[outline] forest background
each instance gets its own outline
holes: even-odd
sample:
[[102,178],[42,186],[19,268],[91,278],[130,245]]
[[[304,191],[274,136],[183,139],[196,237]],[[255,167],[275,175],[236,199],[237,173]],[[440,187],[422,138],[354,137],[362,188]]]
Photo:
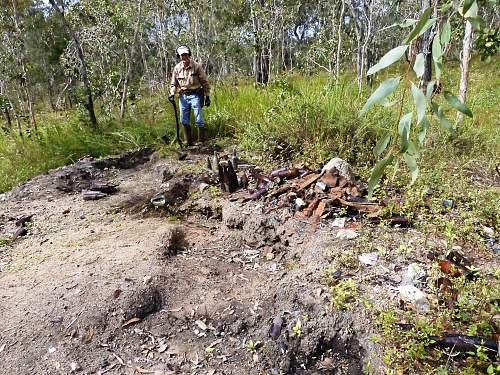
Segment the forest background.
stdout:
[[[0,142],[0,191],[57,166],[74,162],[84,155],[101,156],[129,148],[150,145],[160,146],[163,133],[175,133],[173,110],[166,99],[172,67],[176,64],[175,48],[180,44],[190,45],[195,60],[202,63],[213,85],[213,105],[205,110],[211,136],[222,142],[237,142],[242,152],[260,156],[262,162],[277,161],[288,163],[300,160],[317,167],[335,155],[350,161],[362,178],[371,178],[371,191],[390,166],[394,171],[383,182],[409,187],[403,211],[414,216],[416,201],[430,185],[452,199],[470,184],[467,177],[472,169],[481,174],[495,174],[498,160],[498,77],[499,13],[496,1],[388,1],[368,0],[334,1],[201,0],[197,2],[144,0],[126,1],[92,0],[73,1],[3,0],[0,15],[0,109],[3,115]],[[482,220],[493,226],[498,223],[498,210],[490,206],[498,201],[498,190],[491,186],[472,193]],[[379,92],[396,75],[403,76],[398,90]]]

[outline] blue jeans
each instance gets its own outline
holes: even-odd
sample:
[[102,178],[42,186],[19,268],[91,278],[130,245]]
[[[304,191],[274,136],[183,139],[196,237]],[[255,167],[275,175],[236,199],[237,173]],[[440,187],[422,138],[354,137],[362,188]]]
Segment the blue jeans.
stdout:
[[205,122],[203,116],[201,104],[201,96],[197,94],[193,94],[189,95],[179,95],[179,102],[181,121],[183,125],[190,125],[190,114],[191,108],[193,109],[195,120],[196,125],[201,128],[205,127]]

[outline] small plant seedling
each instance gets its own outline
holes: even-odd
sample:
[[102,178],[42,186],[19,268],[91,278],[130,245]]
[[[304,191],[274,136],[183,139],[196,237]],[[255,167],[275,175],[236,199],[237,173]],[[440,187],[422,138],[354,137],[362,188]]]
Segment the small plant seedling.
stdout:
[[259,341],[255,341],[251,339],[246,342],[246,347],[249,352],[256,352],[260,346],[261,344],[261,342]]
[[331,297],[331,305],[341,310],[345,310],[351,307],[354,300],[358,297],[359,293],[357,286],[354,280],[350,279],[345,279],[340,281],[337,285],[333,286],[330,291]]
[[302,328],[301,319],[297,320],[296,324],[292,327],[292,332],[293,330],[292,336],[299,337],[301,337],[302,333],[301,328]]

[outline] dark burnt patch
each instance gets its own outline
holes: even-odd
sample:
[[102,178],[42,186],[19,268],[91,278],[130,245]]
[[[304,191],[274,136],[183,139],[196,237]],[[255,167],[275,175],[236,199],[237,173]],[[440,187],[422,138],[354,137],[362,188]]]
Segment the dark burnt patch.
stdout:
[[153,148],[140,148],[140,149],[129,151],[124,152],[119,155],[92,161],[90,162],[92,166],[98,169],[103,170],[106,168],[128,169],[136,167],[149,161],[152,154],[153,154],[154,150]]

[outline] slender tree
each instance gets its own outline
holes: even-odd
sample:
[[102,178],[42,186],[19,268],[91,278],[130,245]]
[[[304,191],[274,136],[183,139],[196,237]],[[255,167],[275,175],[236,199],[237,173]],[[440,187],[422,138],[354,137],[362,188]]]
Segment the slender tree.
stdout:
[[88,76],[87,69],[87,65],[85,61],[83,50],[81,46],[80,40],[76,32],[72,28],[67,21],[64,14],[64,8],[60,7],[56,4],[55,0],[49,0],[52,7],[60,17],[61,21],[62,22],[67,33],[73,40],[77,49],[78,56],[81,66],[81,76],[84,84],[86,97],[85,107],[89,114],[91,125],[95,128],[97,128],[97,119],[95,115],[93,98],[91,85]]
[[[461,54],[461,74],[459,90],[458,97],[461,102],[465,104],[466,102],[468,82],[469,69],[469,65],[471,53],[473,37],[473,28],[471,23],[468,19],[465,22],[465,29],[463,41],[463,48]],[[463,120],[463,113],[459,111],[456,118],[457,124]]]

